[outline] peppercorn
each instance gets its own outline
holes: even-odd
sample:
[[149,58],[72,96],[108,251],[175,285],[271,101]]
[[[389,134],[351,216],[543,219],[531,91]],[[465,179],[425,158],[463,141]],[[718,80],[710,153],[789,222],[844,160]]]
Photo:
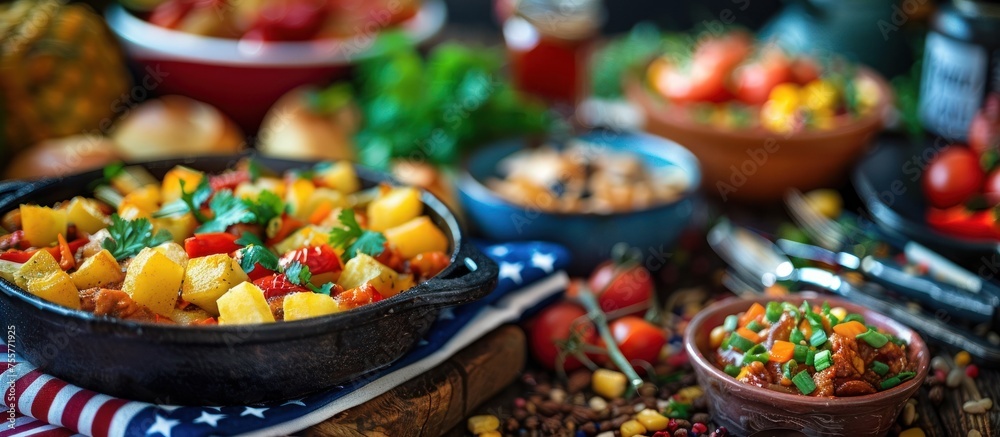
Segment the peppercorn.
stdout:
[[537,406],[537,410],[539,414],[546,416],[552,416],[560,411],[560,406],[557,402],[551,401],[545,401],[538,405]]
[[622,424],[632,419],[627,413],[622,415],[615,418],[611,421],[611,428],[616,429],[620,428]]
[[520,424],[518,420],[513,417],[511,417],[506,420],[504,427],[505,431],[512,433],[517,432],[520,428]]
[[513,414],[513,418],[518,421],[522,421],[526,419],[529,414],[525,409],[521,409],[519,408],[514,410]]
[[942,385],[939,385],[932,387],[928,395],[930,402],[936,406],[941,404],[943,402],[944,394],[944,389]]
[[708,423],[710,420],[710,416],[706,413],[697,413],[692,416],[691,421],[694,422]]
[[540,419],[536,416],[528,416],[524,421],[524,427],[529,430],[534,430],[538,428],[540,424]]
[[580,392],[587,388],[590,384],[592,376],[590,371],[585,369],[580,369],[570,374],[567,381],[567,391],[571,394],[575,394]]
[[646,382],[641,385],[638,390],[638,394],[642,397],[650,397],[655,396],[659,389],[652,383]]
[[683,428],[679,429],[677,429],[673,434],[674,437],[687,437],[689,433],[687,429]]
[[581,431],[587,435],[590,436],[596,435],[598,430],[597,425],[593,422],[583,423],[579,428],[579,431]]

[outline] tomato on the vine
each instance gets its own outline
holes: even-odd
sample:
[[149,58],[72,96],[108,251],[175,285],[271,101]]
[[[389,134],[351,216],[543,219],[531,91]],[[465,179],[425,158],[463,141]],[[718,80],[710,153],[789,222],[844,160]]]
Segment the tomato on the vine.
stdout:
[[793,77],[792,64],[784,53],[777,50],[770,50],[761,54],[757,59],[745,63],[736,69],[734,73],[733,92],[741,101],[753,105],[760,105],[767,101],[772,90],[779,84],[792,81]]
[[[663,329],[646,321],[640,317],[632,316],[625,316],[610,323],[609,328],[623,356],[634,365],[638,362],[644,362],[654,364],[658,361],[661,351],[667,341],[667,337]],[[603,362],[607,360],[606,356],[594,357],[598,361]],[[598,345],[604,347],[604,342],[600,341]]]
[[651,273],[647,269],[635,262],[629,262],[621,263],[613,261],[607,261],[597,267],[591,275],[587,283],[592,291],[597,294],[599,304],[604,312],[609,313],[626,308],[635,308],[634,314],[641,314],[648,306],[654,292],[654,284]]
[[[529,329],[529,344],[533,355],[538,362],[549,369],[557,369],[560,365],[559,361],[560,349],[568,341],[576,341],[578,345],[593,344],[597,337],[596,329],[587,317],[587,313],[581,306],[568,302],[559,302],[543,310],[533,321]],[[563,370],[571,371],[582,367],[582,363],[571,354],[567,354],[561,365]]]
[[930,164],[924,173],[922,183],[924,192],[929,203],[936,208],[947,208],[961,204],[980,191],[983,186],[985,175],[980,163],[979,157],[970,149],[962,146],[953,145],[944,149]]

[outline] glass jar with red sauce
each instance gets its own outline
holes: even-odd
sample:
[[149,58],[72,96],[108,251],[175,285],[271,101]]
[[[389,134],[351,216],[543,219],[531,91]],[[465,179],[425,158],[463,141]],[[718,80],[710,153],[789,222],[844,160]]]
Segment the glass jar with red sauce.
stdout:
[[514,0],[513,14],[503,22],[503,33],[510,60],[511,71],[515,84],[520,90],[536,95],[553,103],[573,105],[586,96],[587,80],[586,76],[587,60],[593,42],[598,34],[604,11],[600,0]]

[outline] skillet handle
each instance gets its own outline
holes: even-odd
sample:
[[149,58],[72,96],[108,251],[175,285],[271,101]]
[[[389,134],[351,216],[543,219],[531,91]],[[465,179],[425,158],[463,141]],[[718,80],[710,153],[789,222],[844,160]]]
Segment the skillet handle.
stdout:
[[421,294],[426,300],[427,305],[444,307],[470,302],[485,297],[493,291],[497,283],[499,270],[497,264],[471,244],[463,243],[453,263],[454,268],[432,280],[425,283],[427,287]]
[[5,209],[10,205],[8,205],[14,198],[16,193],[25,188],[31,185],[31,182],[18,180],[11,180],[9,181],[4,181],[0,182],[0,210]]

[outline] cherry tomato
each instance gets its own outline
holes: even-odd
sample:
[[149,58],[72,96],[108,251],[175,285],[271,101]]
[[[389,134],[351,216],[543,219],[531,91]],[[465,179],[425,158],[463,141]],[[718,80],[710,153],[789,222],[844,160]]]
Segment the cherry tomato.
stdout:
[[342,263],[335,251],[328,246],[324,245],[301,248],[288,252],[281,257],[279,261],[279,265],[286,267],[293,262],[298,262],[303,264],[309,268],[310,272],[314,275],[333,272],[338,272],[342,270]]
[[608,261],[598,266],[591,275],[588,281],[589,288],[596,294],[602,310],[607,314],[624,308],[635,308],[634,314],[641,314],[648,306],[654,291],[654,285],[652,277],[649,271],[640,265],[635,263],[618,264],[612,261]]
[[[539,363],[550,369],[555,369],[560,365],[557,361],[560,350],[558,343],[574,337],[579,340],[581,344],[593,344],[598,336],[592,324],[586,316],[586,311],[581,307],[573,303],[564,301],[555,304],[545,309],[533,320],[529,330],[529,341],[532,354]],[[571,371],[582,367],[582,363],[572,355],[567,355],[561,366],[566,371]]]
[[654,365],[659,358],[661,350],[667,341],[666,333],[659,327],[650,323],[639,317],[633,316],[625,316],[610,323],[609,328],[621,352],[630,362],[643,361]]
[[932,206],[939,208],[948,208],[962,203],[982,188],[985,176],[979,162],[978,156],[971,150],[965,147],[953,145],[943,150],[930,164],[924,173],[922,184],[925,195]]
[[1000,148],[1000,93],[991,93],[987,98],[985,105],[975,116],[971,122],[968,137],[969,146],[980,155],[989,150],[995,150]]
[[262,8],[256,20],[252,25],[250,30],[245,34],[245,38],[263,41],[304,41],[314,38],[321,30],[329,13],[325,1],[305,0],[291,0],[280,2],[272,2]]
[[306,288],[293,284],[289,281],[286,275],[282,274],[274,274],[253,280],[253,284],[262,289],[264,293],[265,299],[270,299],[274,297],[278,297],[297,292],[312,292]]
[[235,241],[239,238],[235,235],[223,232],[217,232],[215,233],[207,233],[197,234],[184,240],[184,244],[185,250],[189,258],[196,258],[215,254],[230,253],[241,248]]
[[779,84],[792,81],[792,70],[790,61],[784,54],[776,50],[763,52],[758,59],[746,63],[736,69],[734,73],[734,93],[738,99],[748,104],[755,105],[760,105],[768,100],[771,90]]
[[671,63],[661,58],[652,64],[649,71],[651,84],[661,95],[672,102],[680,104],[698,102],[719,102],[727,100],[729,96],[725,86],[726,72],[715,69],[708,65],[693,62],[685,66]]

